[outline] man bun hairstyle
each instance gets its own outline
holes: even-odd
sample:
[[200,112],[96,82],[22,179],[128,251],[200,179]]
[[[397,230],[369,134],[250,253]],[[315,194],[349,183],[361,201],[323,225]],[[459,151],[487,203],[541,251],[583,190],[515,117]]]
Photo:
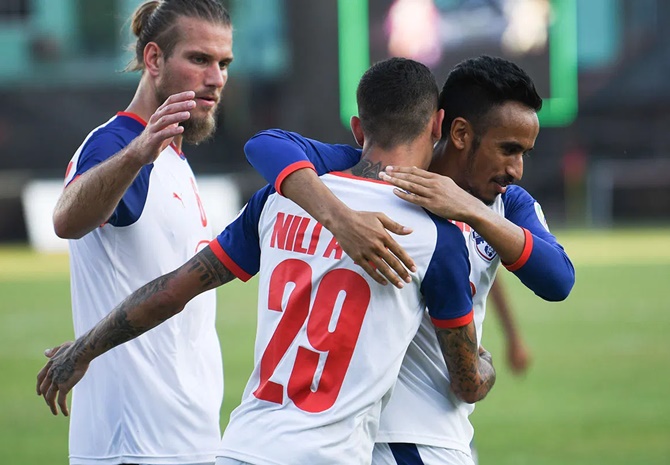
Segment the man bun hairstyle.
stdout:
[[216,0],[147,0],[136,9],[131,18],[130,29],[137,39],[133,47],[135,57],[125,70],[130,71],[142,71],[144,67],[143,56],[146,45],[150,42],[155,42],[161,49],[167,58],[169,58],[180,38],[177,29],[177,20],[181,17],[186,17],[200,19],[228,27],[232,26],[230,16],[224,7]]
[[358,85],[357,94],[358,111],[363,131],[371,142],[385,149],[410,142],[422,132],[433,114],[437,111],[438,97],[438,88],[434,76],[426,66],[413,60],[401,58],[392,58],[377,63],[365,72]]

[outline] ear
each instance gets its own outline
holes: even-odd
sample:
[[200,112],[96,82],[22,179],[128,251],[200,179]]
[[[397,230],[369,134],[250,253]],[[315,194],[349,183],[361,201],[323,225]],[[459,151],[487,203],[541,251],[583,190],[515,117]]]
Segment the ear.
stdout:
[[431,131],[431,135],[434,143],[435,143],[441,139],[442,129],[442,125],[444,118],[444,110],[440,108],[436,113],[434,117],[433,124]]
[[356,116],[352,116],[350,122],[351,129],[355,139],[357,143],[362,148],[364,144],[364,134],[362,129],[361,122],[360,118]]
[[455,148],[459,150],[463,150],[466,146],[473,138],[472,128],[469,122],[465,119],[461,117],[456,117],[452,122],[450,129],[450,138]]
[[153,77],[157,77],[159,74],[163,65],[163,53],[159,46],[154,42],[148,42],[144,49],[143,55],[145,70]]

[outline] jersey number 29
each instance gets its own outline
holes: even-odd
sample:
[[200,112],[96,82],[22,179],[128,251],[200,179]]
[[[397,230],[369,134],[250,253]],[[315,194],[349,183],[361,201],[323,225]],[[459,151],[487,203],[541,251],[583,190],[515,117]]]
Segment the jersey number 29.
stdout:
[[[283,404],[284,386],[269,379],[307,320],[306,332],[308,341],[314,350],[303,347],[298,348],[295,362],[287,386],[287,395],[299,409],[313,413],[325,411],[334,404],[339,393],[352,357],[370,299],[370,288],[365,279],[354,271],[346,269],[334,269],[325,274],[317,288],[313,305],[310,310],[310,301],[312,289],[312,270],[309,264],[301,260],[287,259],[276,267],[270,279],[268,303],[268,310],[284,313],[260,361],[260,385],[253,393],[258,399]],[[318,384],[313,390],[314,379],[322,353],[326,357]],[[289,282],[295,285],[286,302],[286,307],[282,310],[282,299]],[[331,332],[329,327],[335,308],[341,309],[335,327]]]

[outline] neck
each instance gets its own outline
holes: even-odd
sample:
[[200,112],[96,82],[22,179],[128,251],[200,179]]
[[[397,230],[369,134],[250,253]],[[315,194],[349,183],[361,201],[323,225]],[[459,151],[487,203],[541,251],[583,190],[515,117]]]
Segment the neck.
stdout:
[[411,143],[401,145],[388,149],[382,149],[373,145],[369,146],[364,146],[362,156],[360,162],[348,171],[355,176],[372,179],[379,179],[379,173],[385,170],[386,166],[392,166],[409,167],[414,166],[425,169],[427,168],[431,158],[430,151],[430,146],[426,144]]
[[[133,98],[125,111],[136,114],[145,121],[149,122],[151,117],[162,103],[157,100],[155,85],[149,78],[146,73],[143,73]],[[179,152],[181,152],[182,142],[182,136],[177,136],[172,140]]]

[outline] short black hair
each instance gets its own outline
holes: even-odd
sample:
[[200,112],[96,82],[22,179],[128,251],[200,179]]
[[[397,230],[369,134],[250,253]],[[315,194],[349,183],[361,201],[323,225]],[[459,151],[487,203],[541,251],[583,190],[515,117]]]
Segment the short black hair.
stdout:
[[382,148],[387,148],[411,141],[421,133],[432,116],[437,110],[439,90],[434,77],[426,66],[413,60],[401,58],[391,58],[375,64],[365,72],[358,85],[357,94],[358,111],[363,131],[368,139]]
[[492,109],[510,101],[518,102],[537,112],[542,108],[542,100],[536,90],[534,83],[528,74],[513,62],[497,57],[482,56],[462,61],[449,73],[439,97],[439,108],[446,110],[443,122],[442,133],[443,139],[448,137],[452,122],[455,118],[460,117],[467,119],[473,126],[476,133],[480,136],[485,133],[490,123],[488,117]]

